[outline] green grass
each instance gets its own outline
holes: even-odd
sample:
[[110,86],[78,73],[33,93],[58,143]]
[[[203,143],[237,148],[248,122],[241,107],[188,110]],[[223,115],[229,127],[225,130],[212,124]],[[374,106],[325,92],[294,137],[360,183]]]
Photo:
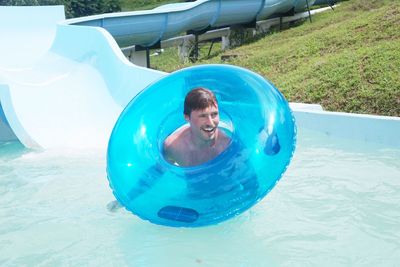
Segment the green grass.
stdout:
[[184,2],[184,0],[120,0],[122,11],[146,10],[151,9],[152,9],[161,5],[172,3]]
[[[212,57],[207,57],[209,43],[202,48],[200,60],[195,63],[181,63],[178,58],[177,49],[168,49],[160,57],[152,57],[152,67],[169,72],[196,64],[227,63],[244,67],[259,73],[274,83],[281,91],[289,101],[321,104],[326,110],[396,116],[400,116],[400,7],[396,0],[350,0],[343,3],[333,11],[329,11],[313,16],[313,24],[305,20],[288,29],[281,32],[276,32],[237,48],[227,51],[221,51],[218,45],[213,49]],[[238,56],[227,62],[223,62],[220,57],[226,54],[233,54]]]

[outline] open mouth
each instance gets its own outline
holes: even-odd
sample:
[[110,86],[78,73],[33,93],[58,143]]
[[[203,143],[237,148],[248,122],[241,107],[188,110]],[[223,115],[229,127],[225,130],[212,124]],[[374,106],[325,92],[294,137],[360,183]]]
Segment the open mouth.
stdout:
[[215,132],[216,128],[214,127],[206,127],[202,128],[202,130],[208,133],[212,133]]

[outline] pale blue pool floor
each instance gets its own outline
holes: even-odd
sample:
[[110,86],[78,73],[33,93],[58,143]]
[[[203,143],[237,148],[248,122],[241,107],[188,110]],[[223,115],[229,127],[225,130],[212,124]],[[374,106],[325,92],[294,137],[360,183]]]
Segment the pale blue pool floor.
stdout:
[[396,266],[400,260],[400,165],[400,150],[377,145],[337,139],[314,132],[300,131],[298,148],[289,169],[277,186],[258,204],[249,211],[234,219],[216,226],[196,229],[168,228],[142,221],[125,210],[112,213],[106,209],[107,203],[113,199],[105,174],[105,151],[54,151],[30,152],[15,144],[0,144],[0,266],[194,266]]

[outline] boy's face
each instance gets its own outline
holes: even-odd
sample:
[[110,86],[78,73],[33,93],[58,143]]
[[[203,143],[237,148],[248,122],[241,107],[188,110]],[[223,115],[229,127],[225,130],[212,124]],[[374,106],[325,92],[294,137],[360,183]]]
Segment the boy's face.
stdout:
[[195,138],[198,138],[204,141],[213,141],[216,137],[217,129],[219,122],[219,113],[218,106],[210,106],[202,110],[192,110],[189,116],[185,115],[185,119],[190,123],[191,130]]

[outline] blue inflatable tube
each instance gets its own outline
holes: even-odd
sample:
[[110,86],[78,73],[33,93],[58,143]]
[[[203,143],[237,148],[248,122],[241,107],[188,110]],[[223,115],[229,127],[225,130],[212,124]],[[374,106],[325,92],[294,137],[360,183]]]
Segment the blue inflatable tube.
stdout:
[[[243,212],[263,198],[274,186],[287,168],[295,149],[296,131],[294,118],[286,100],[274,86],[258,74],[242,68],[226,65],[204,65],[184,69],[173,73],[149,86],[134,98],[123,111],[114,128],[110,138],[107,156],[107,172],[110,185],[117,200],[127,209],[140,217],[153,223],[170,226],[196,227],[215,224],[233,217]],[[201,165],[190,167],[179,167],[169,163],[163,156],[163,144],[165,139],[178,128],[186,124],[183,114],[183,104],[186,93],[195,87],[205,87],[213,91],[218,99],[220,115],[220,126],[231,138],[231,142],[227,149],[214,159]]]

